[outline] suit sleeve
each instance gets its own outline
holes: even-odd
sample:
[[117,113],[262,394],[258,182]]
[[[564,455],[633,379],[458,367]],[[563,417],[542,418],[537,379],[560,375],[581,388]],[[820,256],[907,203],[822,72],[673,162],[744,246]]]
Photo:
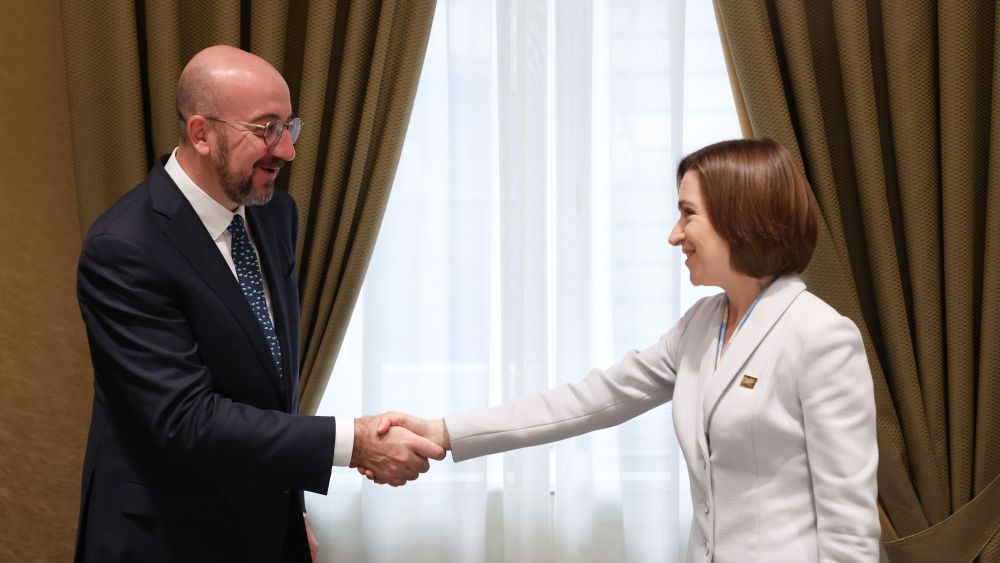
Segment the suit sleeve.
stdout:
[[872,378],[860,333],[849,319],[838,316],[834,322],[823,326],[823,330],[810,335],[799,381],[799,396],[803,413],[807,453],[815,501],[820,561],[878,561],[880,528],[878,521],[876,472],[878,463],[874,396]]
[[211,376],[199,356],[197,341],[165,272],[156,271],[146,251],[130,241],[111,234],[98,234],[87,239],[81,256],[78,274],[78,294],[83,317],[87,327],[97,382],[111,410],[119,411],[120,419],[136,424],[170,463],[193,470],[219,472],[271,480],[282,486],[325,493],[328,485],[334,444],[335,421],[328,417],[303,417],[277,411],[267,411],[233,401],[212,391]]
[[565,384],[545,392],[524,396],[499,406],[473,410],[446,417],[445,422],[451,441],[453,458],[456,462],[485,455],[556,441],[619,424],[670,400],[673,392],[676,372],[675,362],[681,336],[693,313],[689,313],[654,345],[642,351],[631,351],[617,364],[605,370],[593,370],[581,381]]

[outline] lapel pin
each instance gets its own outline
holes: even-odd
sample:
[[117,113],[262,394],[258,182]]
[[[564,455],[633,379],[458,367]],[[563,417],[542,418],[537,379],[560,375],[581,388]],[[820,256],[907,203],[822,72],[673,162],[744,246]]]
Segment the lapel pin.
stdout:
[[745,388],[752,389],[754,388],[758,380],[757,378],[749,375],[743,375],[741,381],[740,386]]

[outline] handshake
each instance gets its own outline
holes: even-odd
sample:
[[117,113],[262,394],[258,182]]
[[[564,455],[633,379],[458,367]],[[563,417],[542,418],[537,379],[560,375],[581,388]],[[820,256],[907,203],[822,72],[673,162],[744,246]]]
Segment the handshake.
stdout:
[[354,443],[350,467],[356,468],[360,473],[376,483],[398,486],[415,479],[429,469],[429,459],[442,460],[451,446],[449,435],[443,419],[429,420],[399,412],[388,412],[380,415],[355,419]]

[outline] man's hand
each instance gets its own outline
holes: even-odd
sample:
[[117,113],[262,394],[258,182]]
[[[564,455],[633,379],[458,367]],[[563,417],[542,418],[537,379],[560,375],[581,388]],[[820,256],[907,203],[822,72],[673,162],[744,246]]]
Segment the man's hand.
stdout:
[[369,471],[378,476],[376,482],[399,486],[417,478],[422,473],[429,469],[428,459],[442,460],[446,455],[443,447],[402,427],[392,427],[381,433],[377,432],[382,417],[366,417],[355,420],[355,434],[351,465]]
[[[388,412],[373,418],[377,420],[376,434],[380,436],[385,435],[399,428],[404,428],[417,435],[424,437],[445,450],[450,450],[451,446],[450,439],[443,419],[430,420],[400,412]],[[362,475],[375,482],[381,484],[388,482],[385,476],[375,468],[362,464],[355,464]]]

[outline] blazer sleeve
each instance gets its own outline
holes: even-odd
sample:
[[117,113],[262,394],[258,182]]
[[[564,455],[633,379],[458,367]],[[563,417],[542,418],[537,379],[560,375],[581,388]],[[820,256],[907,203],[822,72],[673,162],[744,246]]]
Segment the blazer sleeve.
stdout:
[[213,392],[209,370],[200,359],[197,341],[166,273],[158,271],[144,249],[119,235],[103,233],[88,237],[82,252],[78,272],[78,297],[88,333],[96,377],[110,408],[119,409],[163,453],[167,462],[191,469],[269,479],[287,487],[325,493],[328,486],[335,435],[334,418],[298,416],[239,403]]
[[804,335],[808,340],[801,368],[798,389],[803,415],[807,457],[811,474],[816,511],[819,561],[878,561],[880,529],[877,512],[877,489],[876,474],[878,463],[874,394],[871,374],[860,333],[852,321],[839,315],[830,323],[813,323],[813,334]]
[[477,409],[446,417],[445,422],[451,441],[453,460],[457,462],[480,456],[552,442],[621,423],[670,400],[674,389],[677,355],[681,338],[697,304],[675,327],[661,337],[656,344],[642,351],[630,351],[620,363],[603,370],[594,369],[581,381],[568,383],[544,392],[525,396],[495,407]]

